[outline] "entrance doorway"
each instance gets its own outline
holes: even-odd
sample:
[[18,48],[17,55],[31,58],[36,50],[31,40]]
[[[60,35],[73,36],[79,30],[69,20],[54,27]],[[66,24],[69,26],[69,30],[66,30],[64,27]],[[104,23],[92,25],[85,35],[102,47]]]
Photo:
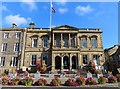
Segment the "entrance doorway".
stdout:
[[64,56],[63,60],[64,68],[65,69],[69,69],[70,65],[70,61],[68,56]]
[[55,69],[61,69],[61,57],[57,56],[55,58]]
[[72,69],[77,69],[78,64],[78,60],[76,56],[73,56],[72,59]]

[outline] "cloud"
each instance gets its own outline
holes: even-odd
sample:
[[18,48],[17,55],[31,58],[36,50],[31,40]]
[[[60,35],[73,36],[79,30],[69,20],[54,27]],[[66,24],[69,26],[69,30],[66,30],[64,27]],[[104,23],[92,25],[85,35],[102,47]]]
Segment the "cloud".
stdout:
[[60,0],[60,2],[55,2],[59,5],[65,6],[67,2],[67,0]]
[[62,14],[66,13],[68,10],[67,8],[59,8],[59,12]]
[[5,5],[1,5],[0,8],[0,10],[5,11],[9,11],[7,7]]
[[24,10],[27,11],[31,12],[32,11],[37,9],[37,6],[34,0],[21,0],[22,4],[21,5]]
[[76,14],[83,16],[84,15],[92,12],[93,10],[93,8],[89,5],[85,6],[77,6],[76,9]]
[[24,26],[28,24],[30,21],[31,23],[31,18],[26,18],[22,17],[18,14],[16,15],[11,15],[7,16],[4,18],[4,22],[9,25],[12,25],[10,24],[14,23],[18,26],[22,26],[20,25]]

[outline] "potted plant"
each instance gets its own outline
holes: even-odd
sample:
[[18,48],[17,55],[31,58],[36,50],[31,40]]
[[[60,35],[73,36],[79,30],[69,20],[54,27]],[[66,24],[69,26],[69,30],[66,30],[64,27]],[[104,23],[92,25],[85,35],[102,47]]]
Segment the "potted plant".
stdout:
[[61,83],[60,79],[57,77],[53,79],[52,80],[50,83],[51,86],[59,86]]
[[41,78],[37,80],[34,84],[34,85],[39,86],[43,86],[47,85],[47,81],[45,79]]
[[77,77],[76,79],[76,83],[80,86],[81,85],[85,85],[85,78],[83,77]]
[[104,84],[108,81],[107,80],[104,76],[100,76],[98,79],[98,83],[100,84]]

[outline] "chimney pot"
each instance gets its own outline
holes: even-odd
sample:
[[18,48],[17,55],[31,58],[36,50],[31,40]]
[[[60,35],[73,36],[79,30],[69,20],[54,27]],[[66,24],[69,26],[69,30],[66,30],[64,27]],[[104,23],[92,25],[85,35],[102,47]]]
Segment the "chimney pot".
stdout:
[[36,25],[32,22],[28,25],[30,25],[30,28],[34,28],[35,26]]
[[18,26],[14,23],[12,24],[13,28],[16,28]]

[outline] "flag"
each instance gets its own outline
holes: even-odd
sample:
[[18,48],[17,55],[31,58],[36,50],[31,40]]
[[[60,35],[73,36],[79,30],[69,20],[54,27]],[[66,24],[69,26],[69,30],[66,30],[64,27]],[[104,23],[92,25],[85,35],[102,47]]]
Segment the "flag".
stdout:
[[51,8],[53,13],[55,13],[56,12],[51,2]]

